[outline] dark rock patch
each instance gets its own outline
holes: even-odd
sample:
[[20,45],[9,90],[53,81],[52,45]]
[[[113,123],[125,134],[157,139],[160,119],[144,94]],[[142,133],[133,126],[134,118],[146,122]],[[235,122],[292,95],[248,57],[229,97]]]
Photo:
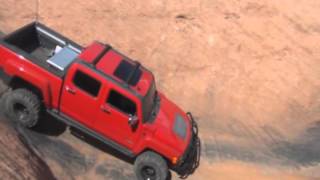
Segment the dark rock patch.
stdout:
[[27,140],[30,145],[39,152],[42,158],[52,160],[59,164],[59,166],[71,175],[77,175],[85,173],[91,168],[92,168],[96,161],[95,157],[87,157],[83,154],[74,148],[70,145],[59,139],[46,136],[30,130],[20,128],[19,131]]
[[292,141],[281,141],[275,144],[272,148],[274,153],[278,156],[282,157],[285,161],[286,163],[297,166],[311,166],[319,163],[320,161],[320,121],[319,121],[315,123],[309,128],[299,137],[296,140]]
[[97,166],[96,170],[96,174],[105,178],[106,179],[110,179],[115,180],[119,179],[124,180],[128,180],[135,179],[135,175],[131,171],[127,171],[128,167],[125,165],[119,164],[115,164],[111,162],[107,162]]
[[262,151],[258,151],[257,149],[251,148],[247,148],[239,146],[235,144],[220,143],[216,144],[217,143],[206,142],[204,145],[204,153],[209,161],[212,161],[224,159],[230,159],[243,161],[248,162],[261,162],[268,163],[268,164],[272,162],[272,158],[268,152]]

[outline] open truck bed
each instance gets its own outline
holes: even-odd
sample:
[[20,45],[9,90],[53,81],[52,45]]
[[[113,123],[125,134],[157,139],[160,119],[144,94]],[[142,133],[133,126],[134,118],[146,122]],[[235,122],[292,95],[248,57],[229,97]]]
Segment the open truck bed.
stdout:
[[16,31],[1,38],[1,44],[2,44],[13,51],[29,60],[45,69],[50,72],[58,76],[63,76],[67,67],[75,58],[81,52],[83,48],[79,45],[39,23],[35,22],[21,28]]

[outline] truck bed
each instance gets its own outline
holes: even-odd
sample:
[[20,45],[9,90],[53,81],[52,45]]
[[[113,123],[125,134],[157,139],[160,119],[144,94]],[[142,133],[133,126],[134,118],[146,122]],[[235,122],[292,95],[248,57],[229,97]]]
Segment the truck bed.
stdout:
[[47,70],[52,73],[58,76],[63,76],[65,72],[65,69],[57,68],[54,63],[50,61],[57,52],[57,48],[62,49],[65,47],[69,47],[70,50],[77,54],[78,54],[82,51],[82,47],[50,29],[39,23],[35,22],[28,25],[8,35],[4,36],[2,41],[5,46],[18,54],[23,56],[27,59]]

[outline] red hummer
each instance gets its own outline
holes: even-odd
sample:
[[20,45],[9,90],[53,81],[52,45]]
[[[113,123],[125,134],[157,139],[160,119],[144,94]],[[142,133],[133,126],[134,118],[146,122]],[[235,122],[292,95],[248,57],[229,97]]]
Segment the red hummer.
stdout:
[[120,53],[109,45],[95,42],[84,48],[36,21],[0,39],[0,74],[3,81],[12,89],[5,100],[5,113],[13,120],[28,128],[35,127],[40,120],[43,112],[48,113],[66,124],[91,136],[134,159],[134,168],[138,179],[150,179],[163,180],[167,178],[170,168],[183,177],[193,173],[199,164],[200,152],[200,141],[198,137],[198,128],[190,112],[186,113],[157,90],[153,74],[138,62],[134,61]]

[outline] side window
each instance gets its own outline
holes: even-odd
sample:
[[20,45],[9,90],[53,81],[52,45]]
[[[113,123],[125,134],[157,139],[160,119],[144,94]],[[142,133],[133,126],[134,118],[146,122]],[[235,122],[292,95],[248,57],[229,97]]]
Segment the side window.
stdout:
[[113,90],[111,90],[108,98],[107,99],[107,103],[108,103],[113,106],[127,114],[132,114],[132,115],[136,114],[136,104],[132,101],[126,97]]
[[101,83],[95,79],[88,75],[78,70],[75,74],[74,78],[73,79],[73,83],[79,88],[89,94],[95,97],[97,96],[101,87]]

